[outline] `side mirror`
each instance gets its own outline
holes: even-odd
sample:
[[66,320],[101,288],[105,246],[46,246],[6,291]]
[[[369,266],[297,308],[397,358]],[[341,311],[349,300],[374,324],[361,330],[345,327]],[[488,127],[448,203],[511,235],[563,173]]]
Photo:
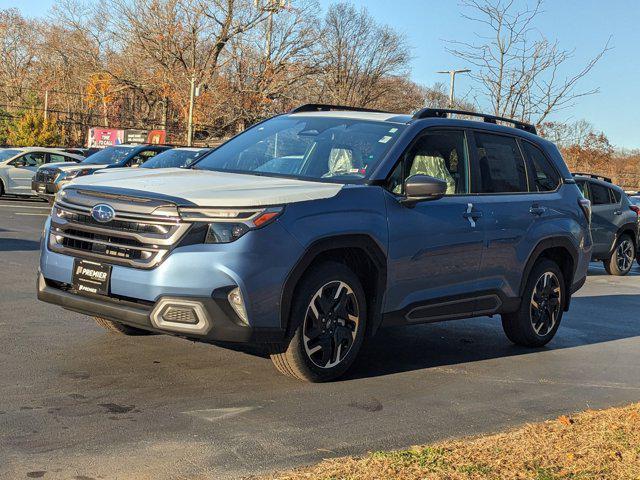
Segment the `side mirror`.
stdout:
[[413,204],[422,201],[438,199],[445,195],[447,188],[447,183],[440,179],[426,175],[416,174],[418,175],[409,176],[405,182],[405,198],[403,199],[403,203]]

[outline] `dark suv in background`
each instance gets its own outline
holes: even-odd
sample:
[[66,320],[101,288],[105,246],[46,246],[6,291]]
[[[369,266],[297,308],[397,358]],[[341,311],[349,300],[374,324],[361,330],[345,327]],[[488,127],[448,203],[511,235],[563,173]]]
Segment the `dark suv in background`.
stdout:
[[612,275],[621,276],[628,274],[636,257],[638,244],[639,222],[638,207],[632,204],[623,189],[613,184],[611,179],[601,176],[584,173],[574,173],[574,178],[584,197],[591,201],[592,211],[591,231],[593,242],[593,248],[592,261],[602,261],[607,272]]
[[76,178],[92,174],[99,170],[108,168],[137,167],[156,155],[173,147],[163,145],[153,145],[121,144],[123,145],[110,146],[92,154],[80,163],[54,163],[43,166],[37,170],[32,180],[32,188],[40,197],[51,201],[63,185]]
[[[262,344],[270,349],[273,363],[281,373],[309,381],[326,381],[342,375],[354,361],[364,340],[386,325],[410,325],[499,313],[506,336],[516,344],[538,348],[553,339],[574,292],[584,284],[591,252],[589,201],[582,196],[555,145],[539,137],[532,125],[482,114],[439,109],[423,109],[413,116],[326,105],[306,105],[248,128],[188,168],[139,169],[134,176],[118,170],[79,178],[60,192],[44,230],[38,284],[38,298],[94,317],[100,325],[115,333],[131,335],[151,331],[205,341]],[[457,114],[481,119],[477,121],[448,118]]]

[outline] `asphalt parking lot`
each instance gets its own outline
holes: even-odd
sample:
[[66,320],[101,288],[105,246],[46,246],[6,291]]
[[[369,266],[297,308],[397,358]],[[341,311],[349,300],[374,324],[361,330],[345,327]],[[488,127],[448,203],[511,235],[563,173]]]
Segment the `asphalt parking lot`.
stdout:
[[535,351],[512,346],[503,335],[498,317],[468,320],[383,331],[364,350],[351,374],[344,381],[328,384],[304,384],[277,374],[268,359],[166,336],[117,337],[104,332],[87,317],[41,303],[34,298],[40,232],[48,210],[46,204],[35,201],[1,199],[0,208],[0,478],[128,479],[233,478],[287,468],[333,456],[402,447],[449,437],[481,433],[578,410],[619,405],[640,400],[640,267],[635,265],[629,277],[608,277],[601,266],[593,263],[586,286],[578,294],[556,337],[547,348]]

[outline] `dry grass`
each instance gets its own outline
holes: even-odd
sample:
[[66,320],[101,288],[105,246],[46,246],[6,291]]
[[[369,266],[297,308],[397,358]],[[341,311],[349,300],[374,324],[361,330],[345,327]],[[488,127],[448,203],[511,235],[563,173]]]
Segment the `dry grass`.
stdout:
[[595,479],[640,480],[640,403],[628,406],[597,411],[590,410],[571,417],[562,416],[555,420],[527,425],[507,432],[416,447],[403,451],[374,452],[360,458],[349,457],[322,461],[317,465],[274,475],[268,478],[283,480],[322,479],[366,480],[393,479],[411,480],[526,479],[544,480],[571,479]]

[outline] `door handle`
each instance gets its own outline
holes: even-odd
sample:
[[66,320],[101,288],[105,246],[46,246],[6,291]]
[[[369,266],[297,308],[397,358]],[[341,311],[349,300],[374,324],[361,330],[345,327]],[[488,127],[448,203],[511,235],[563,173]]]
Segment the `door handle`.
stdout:
[[466,212],[463,213],[463,217],[469,221],[472,228],[476,226],[476,220],[482,217],[482,212],[477,210],[473,210],[473,205],[472,203],[468,203]]
[[537,204],[533,204],[530,208],[530,213],[534,215],[540,216],[544,214],[546,212],[547,208],[539,205]]
[[622,211],[620,210],[615,210],[614,213],[616,215],[622,215]]

